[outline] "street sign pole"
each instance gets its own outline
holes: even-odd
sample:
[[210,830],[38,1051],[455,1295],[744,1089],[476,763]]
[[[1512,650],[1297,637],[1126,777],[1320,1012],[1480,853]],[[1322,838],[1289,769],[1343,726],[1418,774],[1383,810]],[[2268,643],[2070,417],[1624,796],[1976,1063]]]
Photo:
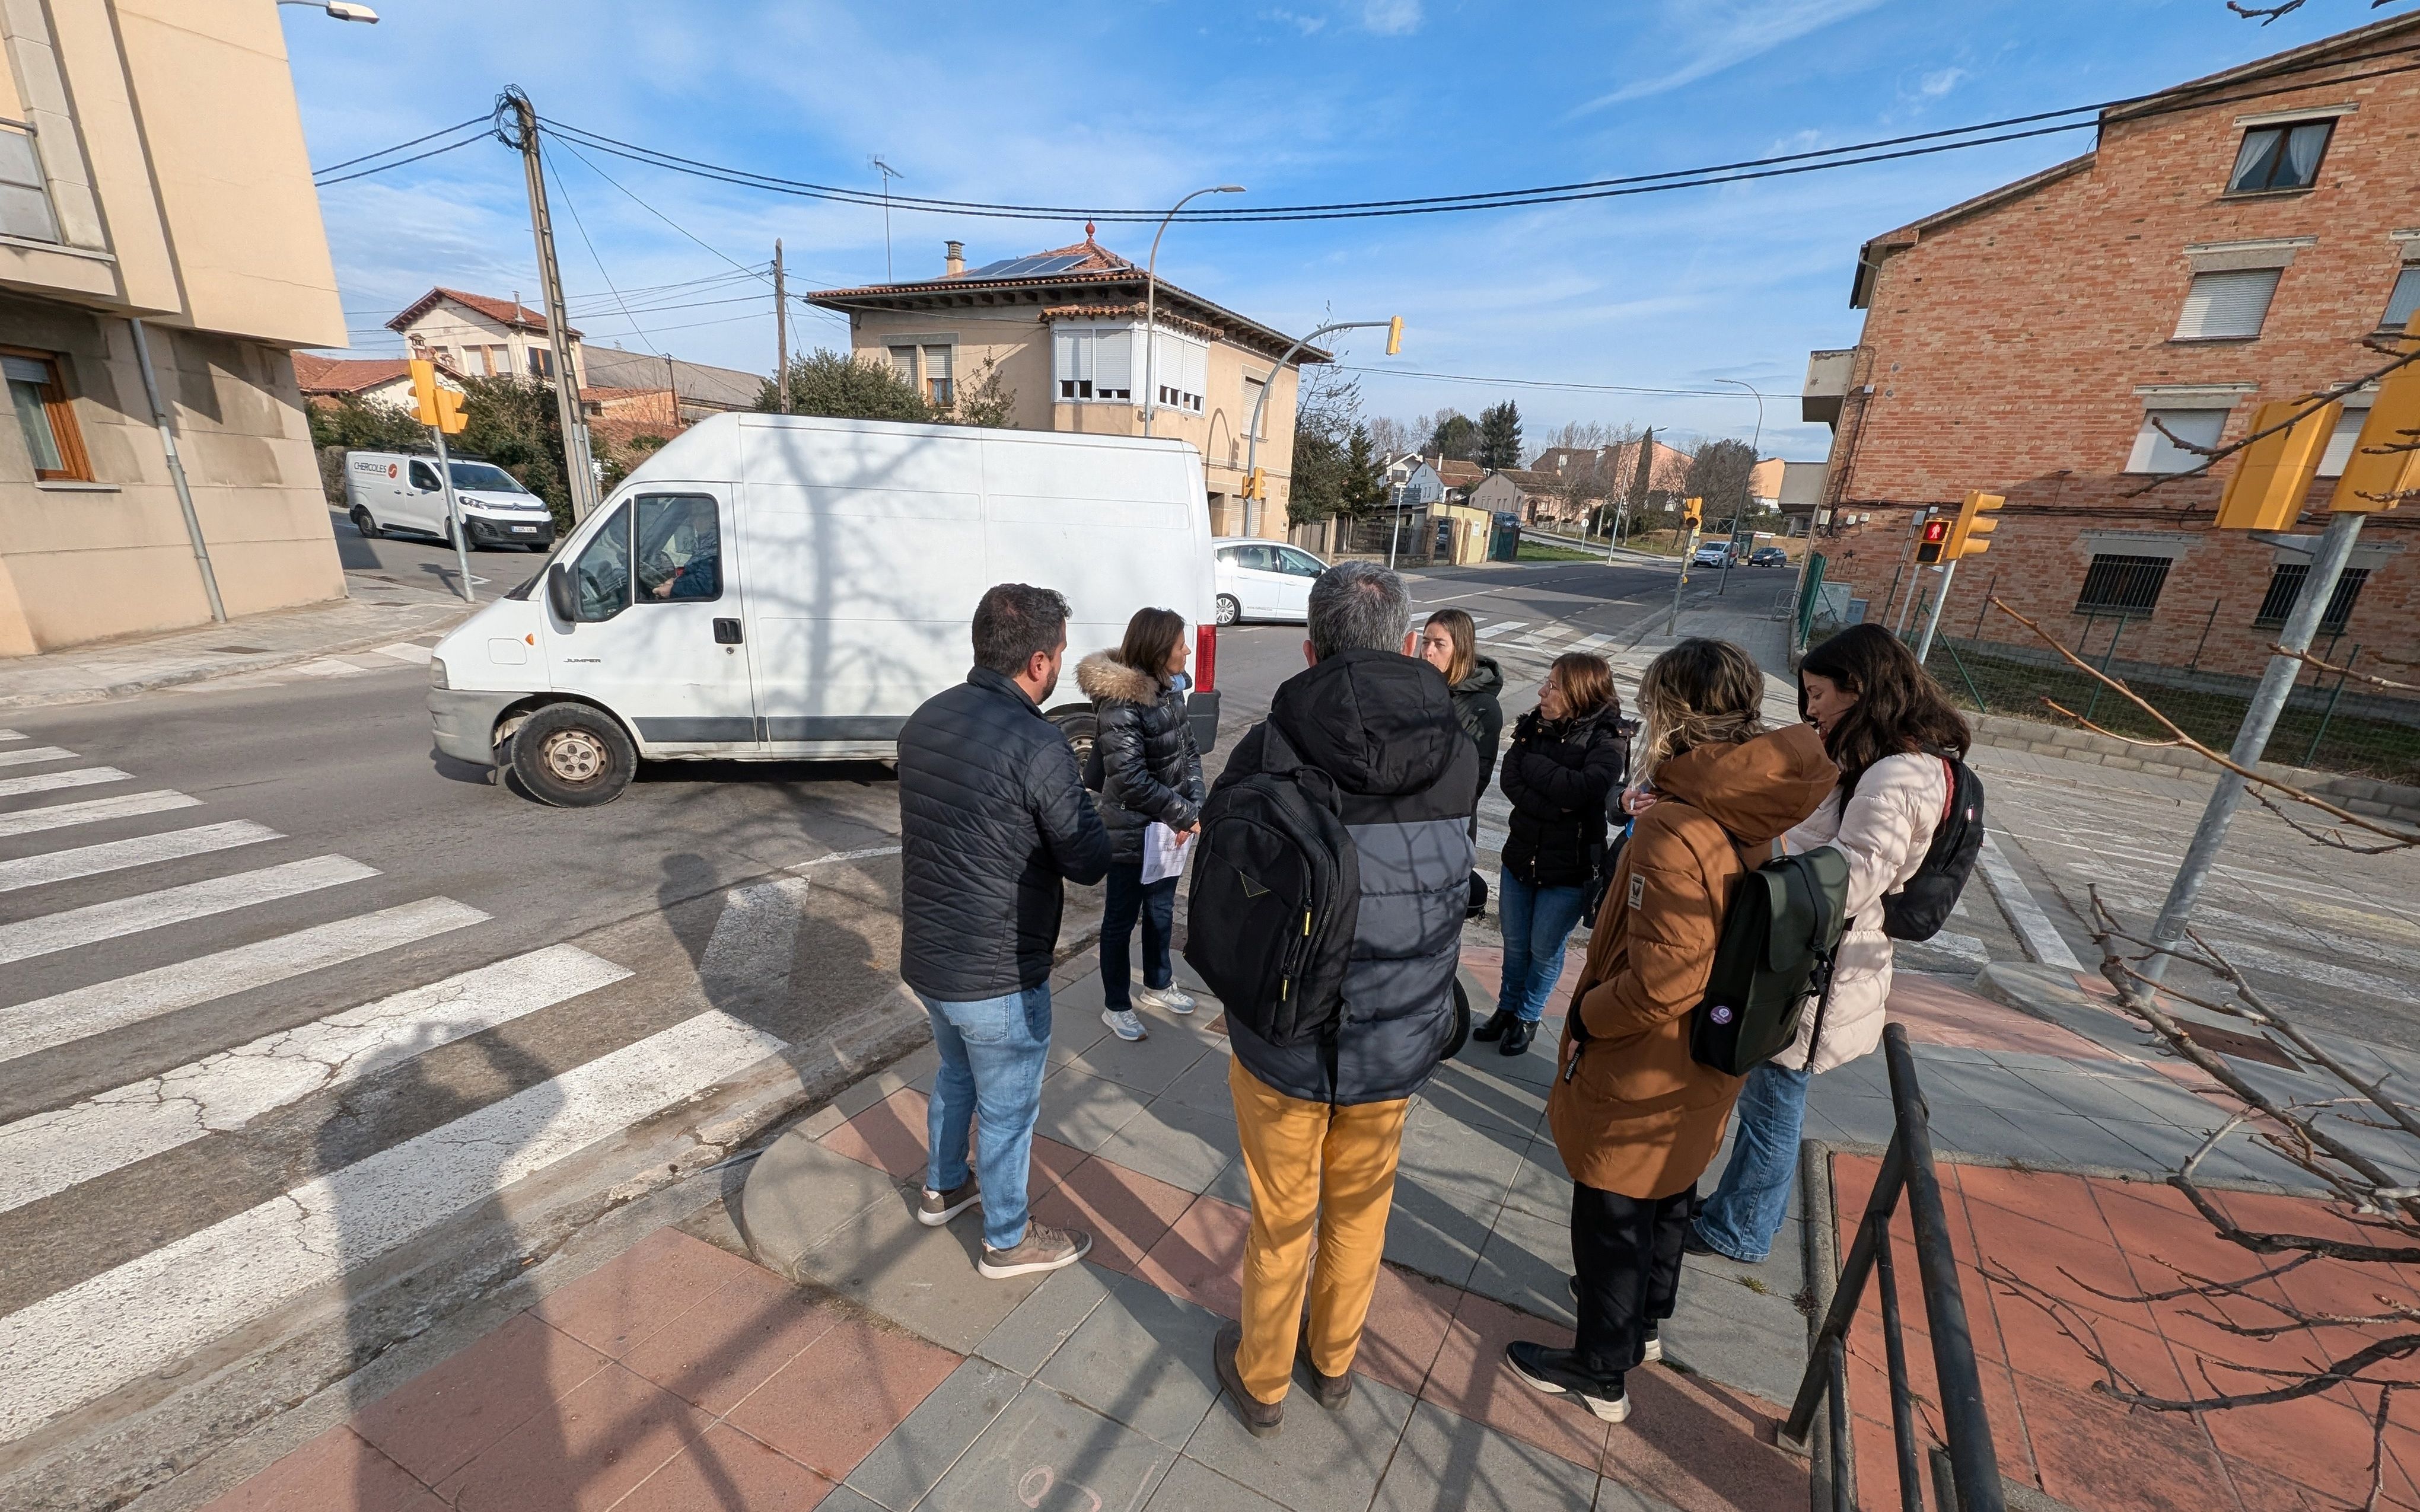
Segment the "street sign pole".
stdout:
[[[2333,514],[2318,544],[2302,590],[2279,640],[2281,653],[2272,656],[2228,755],[2238,766],[2255,770],[2304,665],[2297,656],[2310,646],[2367,515],[2346,510]],[[2226,835],[2233,813],[2249,783],[2232,770],[2222,772],[2153,927],[2149,939],[2156,949],[2136,969],[2154,985],[2164,978],[2168,957],[2160,951],[2181,940],[2195,904]],[[2148,996],[2151,987],[2138,984],[2131,995],[2138,1001]]]
[[430,426],[430,433],[436,447],[441,483],[443,492],[450,529],[458,558],[462,594],[466,601],[476,603],[467,552],[467,536],[451,477],[450,463],[444,431],[442,426]]
[[1927,660],[1958,563],[1954,559],[1940,568],[1941,579],[1936,591],[1933,602],[1916,649],[1916,656],[1920,665]]

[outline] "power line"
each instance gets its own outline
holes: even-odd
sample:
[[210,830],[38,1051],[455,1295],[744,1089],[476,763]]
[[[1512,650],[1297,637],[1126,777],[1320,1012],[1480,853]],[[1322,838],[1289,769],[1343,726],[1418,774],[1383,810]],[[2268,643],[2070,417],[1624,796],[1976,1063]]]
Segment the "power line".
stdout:
[[486,115],[481,115],[412,139],[351,159],[313,170],[313,177],[317,177],[410,147],[474,125],[486,125],[491,118]]
[[315,178],[314,187],[322,189],[383,172],[447,153],[487,140],[488,133],[481,131],[459,141],[400,160],[377,165],[333,178]]
[[[1180,211],[1176,219],[1242,223],[1366,218],[1509,208],[1655,193],[1893,161],[2096,127],[2096,118],[2040,125],[2063,117],[2158,102],[2146,116],[2205,109],[2308,87],[2296,81],[2223,95],[2177,95],[2173,88],[1991,121],[1826,148],[1657,173],[1456,195],[1230,209],[1206,207]],[[883,200],[863,191],[736,169],[613,138],[551,117],[541,120],[559,139],[633,161],[740,186],[854,205],[876,206]],[[1110,222],[1159,222],[1166,211],[959,201],[892,195],[895,207],[984,218],[1065,219],[1080,216]],[[2343,58],[2317,59],[2270,75],[2270,79],[2406,55],[2420,51],[2419,43]],[[2334,76],[2329,82],[2345,84],[2410,71],[2420,64],[2406,62],[2366,72]]]
[[633,331],[654,354],[662,355],[644,329],[640,326],[620,295],[596,250],[558,170],[550,164],[547,171],[553,177],[557,191],[562,196],[583,243],[625,317]]

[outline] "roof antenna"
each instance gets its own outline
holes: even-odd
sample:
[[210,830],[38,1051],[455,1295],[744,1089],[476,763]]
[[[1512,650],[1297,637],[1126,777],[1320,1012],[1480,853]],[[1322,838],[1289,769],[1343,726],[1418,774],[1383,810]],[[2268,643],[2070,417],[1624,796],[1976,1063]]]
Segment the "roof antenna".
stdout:
[[893,177],[905,178],[876,155],[870,157],[869,162],[882,176],[886,252],[886,283],[893,280],[889,185]]

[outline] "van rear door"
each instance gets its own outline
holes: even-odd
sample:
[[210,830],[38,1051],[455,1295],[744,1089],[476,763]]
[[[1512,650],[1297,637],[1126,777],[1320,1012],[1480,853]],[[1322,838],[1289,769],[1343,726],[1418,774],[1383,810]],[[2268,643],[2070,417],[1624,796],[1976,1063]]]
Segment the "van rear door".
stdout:
[[556,689],[592,697],[629,724],[650,754],[753,753],[759,747],[750,660],[743,639],[730,490],[725,485],[666,484],[646,488],[613,504],[601,525],[577,541],[565,557],[574,580],[575,619],[567,624],[551,613],[550,663]]

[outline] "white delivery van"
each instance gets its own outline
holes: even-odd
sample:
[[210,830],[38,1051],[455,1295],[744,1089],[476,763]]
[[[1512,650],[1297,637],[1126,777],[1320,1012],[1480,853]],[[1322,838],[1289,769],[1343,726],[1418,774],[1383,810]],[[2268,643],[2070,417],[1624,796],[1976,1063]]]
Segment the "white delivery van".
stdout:
[[[359,533],[370,540],[397,530],[431,535],[452,544],[452,528],[434,455],[348,451],[344,470],[349,517]],[[548,505],[500,467],[475,458],[453,457],[450,466],[456,500],[463,517],[466,539],[472,548],[515,546],[541,551],[552,545],[556,530]]]
[[1210,532],[1200,455],[1183,441],[747,413],[711,416],[673,440],[635,471],[592,517],[572,529],[544,573],[479,610],[435,647],[427,702],[439,749],[465,761],[510,768],[534,795],[566,807],[605,803],[622,792],[640,760],[892,758],[904,721],[926,699],[968,675],[973,607],[990,585],[1017,580],[1059,590],[1072,605],[1065,669],[1048,713],[1080,743],[1090,740],[1091,708],[1073,685],[1077,659],[1120,642],[1131,613],[1146,605],[1173,609],[1198,627],[1192,720],[1203,750],[1215,744],[1218,702]]

